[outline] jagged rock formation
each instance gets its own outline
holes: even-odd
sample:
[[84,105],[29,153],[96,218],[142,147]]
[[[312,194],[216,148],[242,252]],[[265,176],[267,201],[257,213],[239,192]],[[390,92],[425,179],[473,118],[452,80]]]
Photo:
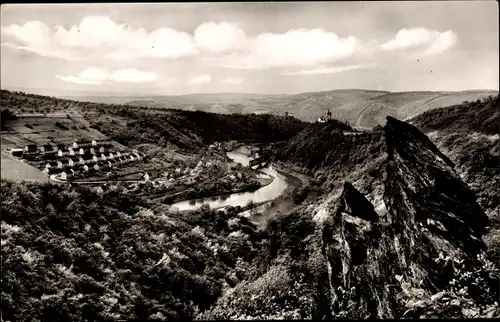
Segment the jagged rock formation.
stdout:
[[[345,181],[341,197],[323,211],[327,214],[314,231],[298,239],[287,253],[283,244],[276,246],[272,256],[281,266],[290,253],[293,261],[288,267],[295,267],[301,263],[308,268],[315,262],[313,276],[328,276],[322,283],[312,282],[308,292],[301,293],[310,300],[312,307],[306,317],[321,318],[392,318],[411,315],[419,316],[425,314],[416,309],[408,313],[407,309],[420,308],[431,302],[444,298],[442,290],[449,290],[449,296],[468,296],[468,303],[493,304],[493,298],[498,296],[498,281],[479,270],[482,265],[476,256],[485,248],[481,238],[488,224],[488,218],[476,201],[473,193],[460,179],[454,171],[452,162],[422,133],[410,124],[388,117],[383,132],[384,143],[387,154],[380,180],[383,184],[383,211],[376,211],[372,203],[350,183]],[[464,270],[474,277],[468,289],[455,292],[450,285]],[[237,311],[226,298],[203,318],[229,318],[223,312],[232,308]],[[252,301],[251,289],[246,288],[245,295],[245,316],[270,318],[254,310],[248,310]],[[282,307],[273,302],[260,305],[273,307],[284,316],[293,309],[302,309],[295,307]],[[455,305],[448,310],[452,316],[470,316],[464,308]],[[293,229],[281,229],[282,235],[295,234]],[[306,208],[303,215],[308,216],[311,221],[310,208]],[[280,219],[283,224],[291,221],[290,216]],[[283,286],[285,294],[290,286]],[[242,308],[241,301],[237,309]]]

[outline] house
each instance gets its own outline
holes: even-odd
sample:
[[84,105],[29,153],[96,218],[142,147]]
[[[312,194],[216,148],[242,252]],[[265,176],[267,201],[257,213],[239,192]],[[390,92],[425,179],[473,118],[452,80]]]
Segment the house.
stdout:
[[40,149],[41,152],[48,152],[53,150],[53,146],[50,144],[45,144],[41,146]]
[[65,173],[64,171],[60,173],[60,179],[63,180],[67,180],[68,176],[66,172]]
[[19,148],[15,148],[17,149],[11,149],[11,152],[13,156],[20,157],[23,155],[24,150]]
[[96,155],[83,155],[85,156],[80,156],[80,159],[81,157],[84,161],[84,164],[86,164],[94,162],[94,156]]
[[80,165],[83,165],[87,162],[80,156],[78,159],[78,161]]
[[79,141],[81,142],[76,142],[78,143],[78,147],[82,148],[87,147],[88,147],[92,146],[92,142],[88,141]]
[[133,161],[131,162],[135,161],[135,159],[133,155],[130,155],[130,161]]
[[97,156],[95,154],[92,158],[92,161],[97,163],[99,161]]
[[74,143],[73,141],[72,147],[75,149],[79,148],[78,147],[78,143],[75,141]]
[[102,153],[100,157],[101,160],[103,161],[107,160],[107,159],[104,153]]
[[45,168],[45,169],[49,169],[53,166],[49,163],[46,163]]
[[90,148],[90,154],[95,154],[95,150],[92,146],[92,148]]
[[144,178],[145,182],[149,181],[150,177],[148,173],[147,172],[144,176]]
[[88,165],[84,165],[83,168],[84,171],[87,172],[89,171],[89,169]]
[[114,159],[114,156],[112,152],[110,152],[108,158],[110,159]]
[[69,160],[68,163],[70,167],[72,167],[79,163],[81,161],[77,158],[73,158]]
[[58,150],[57,155],[60,157],[64,156],[64,154],[63,150],[59,149],[61,150]]
[[85,150],[81,147],[79,150],[79,154],[82,155],[86,154],[85,153]]
[[31,152],[29,153],[36,152],[37,152],[38,148],[36,144],[29,144],[25,146],[24,151],[27,152]]
[[97,172],[100,168],[99,163],[98,165],[97,162],[94,166],[94,168]]
[[63,163],[59,160],[57,162],[57,168],[62,169],[64,167]]
[[91,144],[92,146],[96,146],[97,145],[97,141],[96,140],[92,140]]
[[70,156],[74,156],[75,154],[74,150],[72,148],[68,148],[69,154]]
[[118,150],[116,153],[117,158],[118,157],[122,156],[121,155],[121,154]]
[[105,147],[103,146],[102,146],[99,148],[99,152],[102,153],[106,152],[105,151]]
[[98,145],[107,146],[111,145],[111,142],[105,139],[103,140],[97,140],[97,143]]

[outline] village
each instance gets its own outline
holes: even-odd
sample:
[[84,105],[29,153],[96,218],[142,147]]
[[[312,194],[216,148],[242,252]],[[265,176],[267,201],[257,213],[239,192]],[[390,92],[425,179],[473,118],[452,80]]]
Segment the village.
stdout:
[[52,182],[61,184],[68,183],[75,185],[90,186],[99,193],[112,189],[126,194],[133,193],[140,197],[148,199],[160,199],[167,203],[188,199],[205,197],[219,193],[227,193],[257,188],[266,182],[259,178],[259,172],[255,170],[230,161],[225,155],[225,151],[234,147],[234,141],[226,144],[215,143],[197,153],[182,158],[169,156],[168,152],[151,156],[137,150],[125,148],[108,139],[76,140],[70,144],[60,144],[48,143],[40,145],[34,144],[28,144],[21,148],[11,148],[4,151],[19,161],[32,166],[45,173]]

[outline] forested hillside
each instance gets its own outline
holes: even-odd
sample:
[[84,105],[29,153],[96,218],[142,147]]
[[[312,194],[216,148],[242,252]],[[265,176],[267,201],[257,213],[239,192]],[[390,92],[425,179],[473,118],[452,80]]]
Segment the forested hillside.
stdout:
[[[217,114],[198,111],[168,110],[158,113],[123,105],[107,104],[66,100],[50,97],[2,90],[0,98],[3,113],[17,114],[30,113],[58,113],[62,114],[73,113],[84,113],[91,127],[124,145],[134,145],[148,143],[157,144],[164,147],[171,146],[191,150],[216,141],[238,140],[261,141],[280,141],[287,140],[302,130],[308,123],[304,122],[292,117],[264,114]],[[9,119],[2,117],[2,125]]]
[[236,114],[226,115],[195,111],[172,111],[168,114],[161,114],[153,115],[141,112],[133,112],[121,109],[115,113],[128,120],[126,127],[118,126],[111,117],[106,120],[96,122],[96,128],[105,134],[124,144],[154,143],[162,145],[168,143],[184,148],[200,147],[217,141],[240,140],[268,142],[288,140],[303,129],[308,124],[295,118],[263,114],[258,115],[252,114]]
[[168,211],[160,206],[144,208],[140,201],[112,191],[100,196],[86,189],[57,186],[7,182],[1,181],[2,283],[1,307],[4,321],[31,321],[35,318],[41,321],[164,321],[192,319],[199,312],[211,306],[224,290],[247,277],[249,264],[256,256],[262,237],[253,224],[230,211],[226,214],[205,209],[185,216]]

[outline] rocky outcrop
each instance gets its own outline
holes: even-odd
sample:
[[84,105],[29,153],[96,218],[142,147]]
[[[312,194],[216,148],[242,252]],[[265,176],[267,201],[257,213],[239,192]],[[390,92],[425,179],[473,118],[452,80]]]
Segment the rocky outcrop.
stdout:
[[436,260],[440,258],[448,258],[461,263],[471,270],[480,265],[475,256],[485,247],[481,239],[489,220],[476,201],[473,192],[458,178],[453,169],[453,163],[435,147],[430,140],[413,126],[388,116],[384,130],[385,142],[388,155],[384,177],[384,193],[385,213],[379,217],[370,202],[350,184],[346,183],[341,196],[331,212],[331,217],[324,228],[326,255],[331,266],[332,285],[341,285],[340,290],[332,289],[332,309],[334,316],[392,318],[402,314],[396,296],[399,292],[401,282],[411,281],[424,292],[432,294],[446,287],[454,277],[452,264]]
[[[382,128],[383,142],[387,156],[382,163],[380,177],[382,207],[376,207],[352,183],[345,182],[339,198],[320,210],[321,215],[316,214],[315,218],[322,218],[314,232],[306,233],[292,217],[286,216],[273,225],[281,227],[278,235],[274,232],[273,240],[285,240],[295,235],[293,242],[276,246],[271,257],[281,265],[289,259],[288,266],[291,271],[302,266],[311,275],[308,290],[303,296],[311,299],[310,316],[317,318],[396,318],[413,314],[408,312],[414,307],[456,296],[466,297],[472,307],[494,302],[493,298],[498,295],[498,285],[493,277],[481,273],[482,265],[477,256],[485,247],[481,238],[488,224],[488,218],[476,201],[474,193],[462,182],[453,169],[453,163],[422,133],[414,126],[387,116],[387,124]],[[467,317],[473,310],[444,302],[443,307],[454,306],[451,310],[446,309],[450,316]],[[460,279],[471,285],[465,289],[457,290],[454,283]],[[312,220],[309,208],[304,207],[302,220]],[[281,312],[292,312],[300,307],[278,307]],[[242,291],[247,301],[251,301],[252,295]],[[232,306],[226,300],[224,308],[229,310]],[[262,316],[246,310],[248,316]],[[285,288],[282,293],[294,292]],[[416,317],[423,314],[417,310]]]

